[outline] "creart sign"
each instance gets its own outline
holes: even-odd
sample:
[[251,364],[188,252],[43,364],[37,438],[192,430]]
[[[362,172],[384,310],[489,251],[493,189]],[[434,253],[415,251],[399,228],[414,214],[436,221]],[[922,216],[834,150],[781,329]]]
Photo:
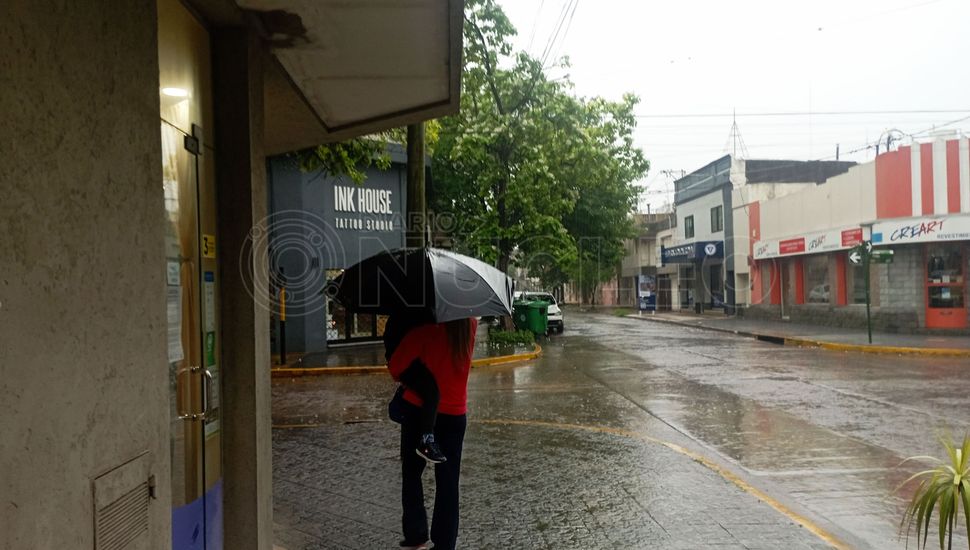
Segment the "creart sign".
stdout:
[[782,239],[771,239],[755,242],[753,248],[753,260],[760,260],[788,256],[818,253],[848,249],[862,242],[862,230],[859,226],[809,233],[799,236],[793,236]]
[[876,245],[885,245],[962,240],[970,240],[970,215],[950,215],[948,216],[937,216],[880,222],[874,224],[872,234],[872,242]]

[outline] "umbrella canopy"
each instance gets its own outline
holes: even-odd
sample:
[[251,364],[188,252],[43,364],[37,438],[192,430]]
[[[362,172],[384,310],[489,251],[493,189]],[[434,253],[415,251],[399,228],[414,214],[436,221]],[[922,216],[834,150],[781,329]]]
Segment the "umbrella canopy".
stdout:
[[349,310],[361,313],[392,314],[414,308],[428,309],[437,322],[480,316],[499,316],[510,315],[514,284],[506,274],[474,258],[435,248],[403,248],[379,253],[348,268],[325,287],[326,294]]

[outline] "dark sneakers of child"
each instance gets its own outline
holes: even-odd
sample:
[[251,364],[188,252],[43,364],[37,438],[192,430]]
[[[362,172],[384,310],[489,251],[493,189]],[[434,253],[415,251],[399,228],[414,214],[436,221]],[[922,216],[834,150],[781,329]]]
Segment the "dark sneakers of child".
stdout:
[[435,464],[441,463],[447,460],[441,451],[438,445],[435,441],[433,434],[423,434],[421,438],[419,445],[416,450],[416,453],[430,463]]
[[405,540],[401,540],[399,544],[401,550],[430,550],[429,541],[421,543],[414,544],[409,542]]

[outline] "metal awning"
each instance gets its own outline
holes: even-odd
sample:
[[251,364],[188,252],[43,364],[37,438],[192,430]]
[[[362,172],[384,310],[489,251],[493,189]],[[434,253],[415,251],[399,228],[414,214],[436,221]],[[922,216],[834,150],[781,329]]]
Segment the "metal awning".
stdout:
[[459,108],[464,0],[183,0],[212,27],[253,26],[265,39],[270,55],[263,74],[265,125],[263,145],[267,156],[364,135],[456,113]]
[[457,112],[459,106],[463,17],[463,0],[238,0],[237,5],[260,24],[266,37],[273,60],[265,76],[266,149],[269,155],[388,129]]

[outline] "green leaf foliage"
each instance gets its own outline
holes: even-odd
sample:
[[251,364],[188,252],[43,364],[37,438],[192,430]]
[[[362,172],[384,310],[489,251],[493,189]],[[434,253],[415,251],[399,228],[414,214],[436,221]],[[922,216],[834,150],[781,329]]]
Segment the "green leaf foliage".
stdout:
[[[387,150],[388,143],[406,144],[407,136],[406,128],[396,128],[386,132],[334,143],[324,144],[295,153],[303,172],[314,172],[319,171],[326,175],[334,177],[346,176],[358,186],[365,182],[367,169],[373,166],[386,171],[392,163]],[[426,152],[431,154],[438,140],[440,125],[435,121],[426,122]]]
[[938,514],[937,528],[940,550],[952,549],[954,531],[958,526],[961,519],[961,509],[965,529],[970,533],[970,449],[970,435],[964,437],[962,445],[958,447],[950,437],[940,438],[947,455],[946,460],[941,460],[934,457],[913,457],[906,461],[919,460],[928,461],[937,465],[933,468],[919,472],[910,477],[902,486],[918,481],[917,486],[905,513],[900,529],[907,539],[911,536],[914,525],[918,550],[926,547],[934,511]]

